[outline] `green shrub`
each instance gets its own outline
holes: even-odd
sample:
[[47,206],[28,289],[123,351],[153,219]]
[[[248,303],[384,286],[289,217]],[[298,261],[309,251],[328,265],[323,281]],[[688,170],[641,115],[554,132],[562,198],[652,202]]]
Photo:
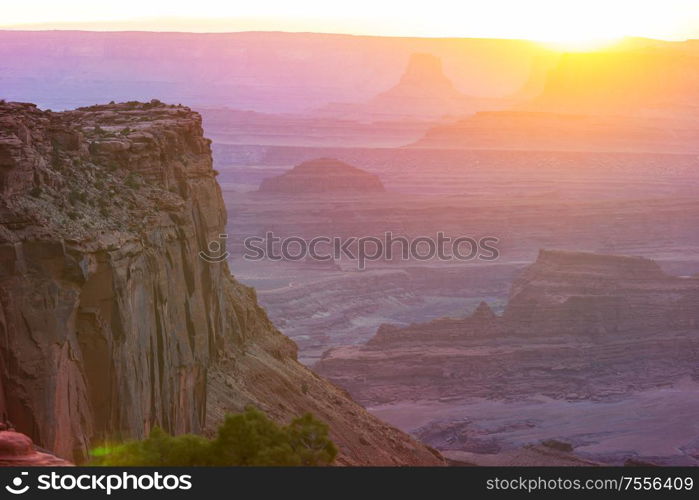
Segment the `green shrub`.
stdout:
[[248,407],[244,413],[227,415],[218,430],[216,437],[212,440],[189,434],[171,436],[158,427],[154,428],[147,439],[140,441],[130,441],[120,444],[103,446],[92,451],[92,464],[107,466],[318,466],[331,464],[337,454],[337,449],[328,436],[328,426],[308,413],[294,420],[287,426],[279,426],[259,410]]
[[337,454],[337,449],[334,444],[328,437],[329,428],[325,423],[317,419],[310,412],[293,420],[290,425],[285,428],[290,441],[291,447],[295,454],[300,460],[300,465],[308,466],[317,465],[328,465],[333,461]]
[[103,446],[92,451],[93,461],[96,465],[115,466],[183,466],[208,465],[209,442],[205,438],[189,434],[173,437],[159,427],[155,427],[147,439],[140,441],[131,441],[113,446]]

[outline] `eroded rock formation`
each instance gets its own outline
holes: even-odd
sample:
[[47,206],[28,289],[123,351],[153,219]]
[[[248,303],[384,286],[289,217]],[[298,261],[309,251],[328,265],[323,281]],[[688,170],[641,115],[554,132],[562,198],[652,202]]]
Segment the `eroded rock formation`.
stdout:
[[385,190],[378,176],[365,171],[341,161],[329,158],[319,158],[301,163],[282,175],[265,179],[261,183],[259,191],[263,193],[293,194],[316,193],[338,193],[347,192],[351,193],[372,192],[380,192]]
[[0,103],[0,404],[0,413],[36,443],[60,456],[81,461],[92,444],[104,438],[143,437],[156,423],[171,432],[204,432],[216,426],[226,411],[238,411],[253,403],[281,422],[308,410],[329,423],[340,450],[339,464],[438,464],[442,458],[403,433],[373,418],[343,392],[296,362],[296,345],[276,330],[257,303],[254,290],[238,283],[230,274],[225,259],[203,259],[198,255],[225,230],[226,214],[212,165],[209,141],[203,137],[200,116],[188,108],[153,102],[94,106],[61,113],[44,112],[29,104]]
[[699,281],[692,278],[681,278],[665,274],[655,262],[646,258],[559,251],[541,251],[535,264],[526,269],[513,284],[505,316],[507,331],[517,335],[566,335],[600,337],[657,335],[661,337],[674,331],[693,330],[699,326]]
[[[412,53],[402,75],[396,84],[364,103],[332,103],[319,110],[322,115],[362,120],[380,121],[387,120],[433,120],[447,117],[464,116],[484,107],[484,101],[464,94],[458,90],[444,72],[441,58],[429,53]],[[490,100],[490,109],[499,108],[503,104]]]

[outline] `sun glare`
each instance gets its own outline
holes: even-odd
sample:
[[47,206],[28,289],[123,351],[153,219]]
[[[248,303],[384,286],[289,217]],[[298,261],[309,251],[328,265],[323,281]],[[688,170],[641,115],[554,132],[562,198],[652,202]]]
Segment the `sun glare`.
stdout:
[[623,37],[615,37],[617,38],[594,39],[574,38],[566,39],[562,39],[555,41],[545,41],[541,43],[554,50],[564,52],[586,52],[606,49],[612,47],[623,39]]
[[625,37],[645,32],[645,29],[653,24],[649,22],[653,15],[653,11],[646,11],[641,7],[631,10],[626,2],[591,2],[586,3],[564,2],[553,2],[542,7],[546,7],[530,13],[523,23],[527,26],[529,33],[524,37],[541,42],[555,49],[566,51],[591,51],[609,47],[620,41]]
[[117,4],[84,0],[28,0],[4,6],[2,26],[9,27],[72,28],[114,30],[132,29],[162,31],[303,31],[345,33],[361,35],[436,37],[464,37],[526,39],[544,42],[562,50],[592,50],[605,47],[624,37],[632,36],[673,40],[699,37],[699,2],[695,0],[495,0],[410,2],[386,0],[354,0],[351,4],[321,0],[259,0],[253,3],[212,0],[189,1],[185,0],[123,0]]

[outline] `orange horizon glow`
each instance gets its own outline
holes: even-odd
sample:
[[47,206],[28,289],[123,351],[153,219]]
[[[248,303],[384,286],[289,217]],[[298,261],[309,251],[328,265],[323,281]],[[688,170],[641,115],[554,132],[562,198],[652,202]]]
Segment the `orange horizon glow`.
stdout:
[[452,2],[436,0],[419,4],[376,0],[355,0],[351,6],[321,0],[298,0],[292,3],[280,0],[259,0],[250,4],[240,3],[229,4],[211,0],[186,1],[174,0],[156,0],[147,2],[128,0],[112,3],[77,0],[29,0],[4,6],[0,29],[80,29],[110,31],[132,30],[202,32],[269,31],[309,32],[388,36],[456,38],[491,38],[520,39],[541,42],[559,50],[593,50],[606,47],[627,37],[640,37],[667,40],[682,40],[699,37],[699,1],[675,0],[639,2],[635,0],[501,0]]

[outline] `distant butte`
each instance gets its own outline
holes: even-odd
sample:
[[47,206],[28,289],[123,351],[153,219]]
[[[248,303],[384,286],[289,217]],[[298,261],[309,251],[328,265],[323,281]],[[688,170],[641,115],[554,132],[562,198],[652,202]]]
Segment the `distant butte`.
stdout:
[[[380,120],[410,119],[429,120],[440,119],[446,116],[463,116],[473,113],[476,109],[476,99],[459,91],[444,73],[441,59],[431,54],[421,53],[413,53],[410,58],[405,70],[397,84],[364,103],[337,103],[331,104],[322,109],[320,113],[342,118]],[[491,106],[500,107],[492,102]]]
[[289,194],[355,192],[383,192],[385,189],[378,176],[338,160],[329,158],[320,158],[306,161],[281,175],[263,180],[258,192],[266,193]]

